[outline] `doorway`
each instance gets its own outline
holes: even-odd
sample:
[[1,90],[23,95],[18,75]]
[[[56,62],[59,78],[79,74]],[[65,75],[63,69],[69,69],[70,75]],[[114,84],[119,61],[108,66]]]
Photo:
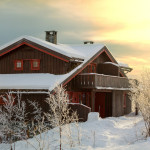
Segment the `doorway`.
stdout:
[[99,112],[101,118],[109,117],[112,116],[112,94],[110,91],[109,93],[103,92],[96,92],[95,95],[95,112]]

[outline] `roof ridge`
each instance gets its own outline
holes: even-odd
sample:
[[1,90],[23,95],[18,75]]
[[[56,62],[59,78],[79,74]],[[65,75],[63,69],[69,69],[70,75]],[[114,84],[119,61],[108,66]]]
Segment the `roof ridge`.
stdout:
[[46,41],[42,39],[40,39],[36,37],[26,35],[22,35],[24,36],[21,36],[7,43],[0,47],[0,51],[17,42],[21,40],[25,39],[40,45],[44,47],[54,51],[68,57],[72,58],[76,58],[85,59],[90,57],[91,53],[98,51],[102,46],[103,48],[104,44],[57,44],[57,45]]

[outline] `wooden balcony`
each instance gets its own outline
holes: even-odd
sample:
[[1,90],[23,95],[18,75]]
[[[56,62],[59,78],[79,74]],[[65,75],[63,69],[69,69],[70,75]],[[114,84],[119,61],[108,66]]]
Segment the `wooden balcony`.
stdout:
[[116,76],[107,75],[92,73],[84,73],[82,74],[81,74],[75,77],[74,82],[75,83],[73,83],[75,87],[84,88],[89,88],[104,89],[125,90],[129,89],[129,85],[128,78],[124,77],[120,77]]

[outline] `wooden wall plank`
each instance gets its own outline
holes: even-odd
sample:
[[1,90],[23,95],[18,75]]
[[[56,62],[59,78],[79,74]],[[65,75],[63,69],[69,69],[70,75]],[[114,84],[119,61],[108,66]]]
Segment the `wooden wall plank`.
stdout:
[[[4,74],[19,73],[45,73],[58,74],[62,74],[67,73],[65,69],[62,68],[66,68],[64,67],[69,66],[69,63],[65,62],[64,64],[64,61],[47,54],[44,53],[36,50],[35,49],[25,45],[22,45],[22,46],[13,51],[12,51],[5,55],[1,56],[0,61],[0,74]],[[16,60],[17,59],[23,59],[24,61],[24,67],[23,71],[19,71],[14,70],[14,60]],[[29,59],[40,59],[40,70],[31,70],[31,64]],[[27,59],[29,60],[26,60]]]

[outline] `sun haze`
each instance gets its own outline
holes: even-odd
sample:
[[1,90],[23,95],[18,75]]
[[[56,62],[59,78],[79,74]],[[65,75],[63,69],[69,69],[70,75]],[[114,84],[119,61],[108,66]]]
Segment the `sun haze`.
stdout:
[[149,54],[150,44],[149,40],[150,38],[150,12],[149,14],[150,6],[150,1],[148,0],[92,0],[57,0],[53,1],[41,0],[32,0],[28,1],[22,0],[23,1],[15,0],[0,0],[0,17],[1,21],[0,36],[0,45],[1,45],[19,36],[24,35],[30,35],[35,36],[40,38],[44,38],[44,31],[53,29],[58,30],[59,35],[58,39],[60,43],[80,43],[86,40],[92,40],[98,43],[104,43],[109,49],[113,54],[118,61],[122,61],[129,64],[134,69],[130,75],[135,75],[141,72],[143,67],[149,68],[150,62]]

